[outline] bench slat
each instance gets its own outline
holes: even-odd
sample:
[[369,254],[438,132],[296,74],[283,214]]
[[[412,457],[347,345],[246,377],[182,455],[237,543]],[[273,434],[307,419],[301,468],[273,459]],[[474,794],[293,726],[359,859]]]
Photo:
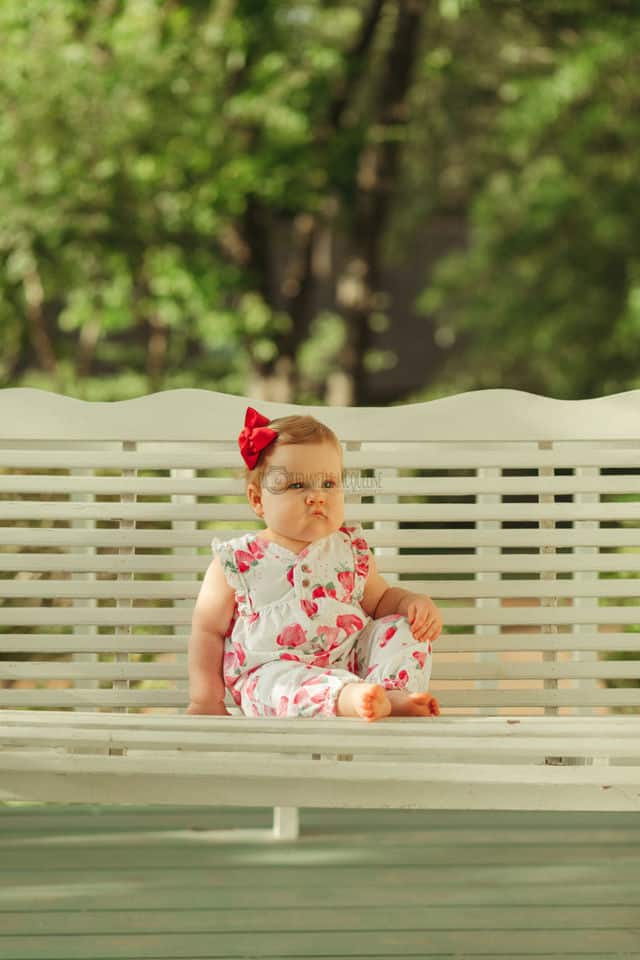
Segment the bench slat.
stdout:
[[605,652],[623,651],[640,653],[640,633],[634,632],[622,633],[611,631],[596,633],[545,633],[539,632],[523,633],[509,632],[502,634],[473,633],[463,634],[443,634],[438,639],[436,649],[436,658],[445,653],[504,652],[513,652],[520,653],[529,651],[562,652],[580,653],[587,651],[600,651]]
[[[432,529],[387,531],[365,529],[367,539],[371,546],[434,549],[469,549],[485,546],[512,548],[537,548],[544,547],[567,548],[589,546],[617,549],[623,547],[640,548],[640,527],[629,529],[567,529],[445,530]],[[227,540],[249,531],[246,526],[239,528],[212,526],[198,531],[110,529],[61,529],[0,527],[0,546],[58,547],[89,546],[96,548],[108,548],[171,549],[175,547],[197,547],[208,548],[214,535]]]
[[184,709],[188,693],[183,689],[96,689],[94,684],[85,688],[63,689],[46,688],[42,689],[0,689],[0,707],[15,708],[70,709],[82,708],[86,710],[94,707],[98,709],[110,709],[125,708],[138,709],[149,708]]
[[[496,520],[503,522],[537,522],[546,521],[561,522],[591,520],[603,522],[640,520],[640,502],[619,503],[495,504],[353,504],[349,506],[349,518],[360,522],[390,520],[418,523],[454,523]],[[177,521],[219,521],[246,522],[256,519],[250,507],[245,503],[207,504],[134,503],[66,502],[56,503],[0,500],[0,521],[30,520],[73,521],[77,520],[158,522]]]
[[[0,607],[0,624],[15,628],[18,624],[24,627],[31,626],[185,626],[191,623],[191,609],[187,607],[89,607],[80,605],[72,607]],[[555,607],[467,607],[448,605],[445,600],[443,611],[445,623],[450,627],[466,627],[478,625],[529,626],[596,624],[634,626],[638,623],[637,607]],[[579,650],[579,641],[575,644]]]
[[[516,606],[469,608],[451,606],[444,602],[443,607],[444,622],[451,627],[479,625],[513,626],[550,626],[578,626],[582,624],[614,624],[636,626],[638,619],[636,607],[594,607],[590,606],[558,607],[553,606],[539,607],[528,607]],[[579,650],[579,639],[575,645]]]
[[637,687],[609,689],[602,688],[556,689],[532,689],[525,685],[512,690],[507,689],[461,690],[443,687],[443,683],[434,684],[433,694],[443,698],[447,709],[480,707],[491,709],[503,708],[516,711],[528,708],[608,707],[606,708],[640,707],[640,691]]
[[108,634],[99,635],[90,633],[73,635],[69,634],[24,634],[0,634],[0,653],[35,653],[60,654],[81,652],[106,653],[183,653],[186,648],[187,638],[183,635],[122,634],[118,635]]
[[[512,711],[553,708],[640,708],[640,688],[626,688],[534,689],[526,685],[513,689],[459,689],[460,682],[452,683],[450,687],[443,681],[434,684],[433,693],[444,701],[444,711],[479,708],[495,710],[504,709]],[[84,688],[64,689],[0,689],[0,707],[16,708],[20,707],[63,708],[151,708],[173,708],[184,709],[187,701],[187,692],[183,689],[150,688],[146,689],[95,689],[94,684]],[[160,685],[169,681],[155,681]]]
[[[475,634],[442,634],[437,641],[437,660],[445,654],[491,652],[527,652],[532,651],[575,652],[577,647],[582,651],[623,651],[640,653],[640,633],[622,633],[609,631],[605,633],[565,633],[507,633],[503,635]],[[184,652],[186,641],[185,635],[158,635],[134,633],[122,635],[106,634],[86,634],[9,633],[0,635],[0,653],[64,653],[84,652],[107,653],[123,652],[138,653],[167,653]]]
[[347,732],[332,732],[330,740],[327,732],[317,729],[296,737],[277,733],[236,731],[206,732],[189,730],[167,731],[148,729],[133,730],[87,729],[56,725],[49,728],[24,725],[0,726],[0,738],[8,749],[28,746],[69,750],[142,750],[147,751],[179,749],[183,752],[242,754],[268,753],[287,755],[351,755],[355,759],[365,757],[384,763],[389,755],[439,763],[516,763],[526,761],[543,765],[548,758],[586,759],[604,757],[640,765],[640,743],[630,738],[597,735],[579,741],[574,737],[531,736],[516,738],[488,735],[473,738],[451,735],[442,739],[402,733],[402,741],[373,729],[367,738],[352,736]]
[[48,598],[70,599],[75,598],[134,600],[157,599],[169,600],[178,599],[195,599],[200,586],[199,581],[193,580],[123,581],[114,579],[106,581],[36,579],[31,581],[17,580],[2,585],[3,594],[7,599]]
[[[606,440],[637,440],[638,390],[582,401],[563,401],[516,390],[494,389],[464,393],[431,401],[403,405],[401,418],[393,406],[363,408],[308,406],[308,412],[326,419],[348,441],[379,443],[381,438],[392,437],[410,442],[419,434],[435,441],[454,439],[472,444],[482,440],[524,441],[545,439],[549,432],[557,441],[602,438]],[[205,390],[178,389],[116,403],[91,403],[31,388],[4,389],[0,404],[4,438],[21,441],[86,439],[87,411],[91,409],[94,441],[145,441],[164,442],[185,439],[185,424],[190,424],[190,441],[229,441],[229,424],[242,421],[248,398]],[[264,414],[273,417],[299,412],[297,405],[263,401]]]
[[[370,470],[392,468],[425,470],[473,470],[481,468],[505,468],[523,470],[537,470],[541,468],[573,469],[584,467],[627,469],[638,470],[640,461],[636,441],[625,446],[621,443],[555,444],[552,450],[538,449],[537,443],[440,444],[428,441],[416,445],[390,439],[382,447],[363,444],[358,451],[345,450],[344,468]],[[48,448],[26,450],[6,444],[0,435],[0,468],[49,470],[88,469],[109,470],[167,470],[170,463],[172,469],[211,470],[239,471],[237,445],[229,443],[226,450],[217,445],[195,447],[187,442],[160,445],[142,444],[135,452],[123,452],[120,443],[100,446],[85,438],[75,444],[65,440]],[[327,407],[320,416],[326,422]],[[336,431],[345,439],[339,424]]]
[[445,663],[435,660],[432,672],[432,679],[438,681],[486,680],[511,681],[515,680],[582,679],[626,679],[640,680],[640,660],[636,660],[605,662],[596,660],[579,662],[546,661],[534,662],[524,662],[520,661],[493,663]]
[[204,795],[210,804],[245,805],[248,794],[255,805],[277,805],[284,794],[294,806],[388,807],[423,809],[530,809],[619,810],[640,810],[640,767],[553,766],[522,764],[414,763],[385,758],[385,763],[365,760],[354,763],[256,754],[248,767],[238,755],[185,756],[175,751],[136,751],[124,756],[75,755],[33,750],[22,756],[19,750],[0,755],[3,788],[7,794],[61,800],[73,797],[75,802],[86,802],[100,795],[101,802],[126,803],[201,804]]
[[[434,664],[432,675],[434,681],[493,679],[500,680],[592,679],[640,679],[640,661],[626,661],[604,662],[595,660],[582,662],[523,662],[519,660],[511,663],[492,664],[455,662],[447,664],[440,660]],[[26,662],[0,661],[0,680],[95,679],[104,680],[187,679],[186,664],[159,662],[107,662],[99,663],[35,661]],[[186,641],[182,652],[187,653]]]
[[[640,596],[640,579],[634,578],[616,580],[611,578],[590,581],[572,580],[544,580],[462,581],[446,581],[427,578],[423,580],[401,580],[402,588],[416,591],[423,590],[435,599],[455,598],[505,598],[515,602],[528,598],[632,598],[638,600]],[[633,608],[627,607],[628,612],[633,620]],[[636,608],[636,619],[640,619],[640,609]]]
[[80,606],[72,607],[0,607],[0,625],[45,626],[116,626],[127,627],[135,625],[140,626],[185,626],[191,623],[191,609],[180,607],[106,607]]
[[[443,574],[487,572],[514,574],[552,572],[556,573],[599,572],[640,572],[640,553],[619,553],[614,554],[528,555],[519,554],[473,555],[456,556],[448,555],[394,556],[380,555],[375,558],[379,573],[426,573]],[[128,572],[139,573],[203,573],[211,558],[208,552],[190,556],[176,555],[149,556],[112,554],[97,556],[77,553],[57,554],[0,554],[0,572],[87,572],[113,574]]]
[[[114,576],[126,573],[145,574],[204,573],[210,560],[210,554],[177,555],[147,556],[138,556],[122,554],[112,554],[99,556],[79,554],[45,554],[0,555],[0,571],[7,572],[36,573],[40,572],[53,573],[100,573]],[[4,584],[3,593],[5,589],[9,584]]]
[[[402,581],[403,588],[416,591],[423,590],[435,599],[490,598],[511,598],[515,599],[556,597],[561,598],[640,598],[640,578],[616,580],[609,578],[590,581],[557,580],[549,581],[534,580],[476,581],[467,580],[451,581],[431,579]],[[2,592],[6,599],[52,598],[67,599],[74,598],[144,600],[150,599],[173,600],[196,599],[200,586],[199,580],[145,580],[123,581],[115,579],[94,581],[90,580],[37,578],[28,580],[18,579],[3,583]]]
[[[88,662],[66,662],[36,661],[22,662],[2,661],[0,665],[0,679],[15,680],[83,680],[92,679],[104,681],[135,681],[156,679],[171,680],[185,680],[187,676],[186,664],[159,662],[136,662],[130,661],[94,663]],[[183,652],[186,653],[186,641]]]
[[[501,477],[493,479],[478,477],[424,477],[420,478],[386,477],[378,482],[375,478],[346,475],[346,490],[360,490],[365,495],[377,494],[411,496],[471,496],[486,493],[503,496],[573,495],[580,493],[595,493],[606,496],[617,495],[640,495],[640,477],[635,474],[631,476],[614,476],[603,474],[596,477],[571,476]],[[0,475],[0,494],[41,495],[45,496],[83,493],[104,496],[140,495],[157,497],[179,495],[189,495],[205,497],[234,495],[244,497],[244,489],[240,479],[211,477],[187,479],[178,477],[132,478],[117,476],[103,477]]]
[[[558,737],[596,738],[600,737],[640,739],[640,715],[609,715],[596,717],[544,716],[500,717],[496,716],[470,717],[439,717],[435,722],[422,719],[390,717],[374,725],[364,724],[354,718],[334,717],[321,721],[320,726],[331,745],[335,736],[346,735],[368,741],[371,735],[395,738],[400,727],[403,735],[438,739],[450,736],[474,737],[501,736],[510,738],[543,736],[551,742]],[[296,738],[319,735],[319,720],[301,717],[295,720],[245,717],[240,714],[224,717],[176,714],[135,714],[50,711],[46,712],[13,710],[3,711],[0,722],[5,725],[27,725],[31,727],[48,727],[57,724],[67,727],[90,729],[173,730],[252,734],[273,733],[285,738]]]

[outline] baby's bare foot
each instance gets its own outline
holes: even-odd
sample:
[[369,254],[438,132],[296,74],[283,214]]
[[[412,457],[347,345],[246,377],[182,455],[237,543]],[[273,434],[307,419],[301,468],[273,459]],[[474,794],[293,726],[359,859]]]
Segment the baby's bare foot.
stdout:
[[349,683],[344,686],[339,694],[336,711],[338,716],[358,716],[370,722],[383,718],[389,715],[391,711],[391,705],[387,697],[386,692],[382,686],[377,684],[357,683]]
[[393,690],[387,690],[386,694],[391,706],[391,714],[397,716],[438,716],[440,712],[439,704],[436,698],[426,692],[407,693],[403,691]]

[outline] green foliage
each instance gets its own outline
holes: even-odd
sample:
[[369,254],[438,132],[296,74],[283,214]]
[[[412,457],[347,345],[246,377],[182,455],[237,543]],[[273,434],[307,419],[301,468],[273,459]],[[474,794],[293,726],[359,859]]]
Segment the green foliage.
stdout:
[[[111,399],[173,386],[200,385],[242,393],[250,373],[269,368],[283,351],[299,366],[298,391],[319,402],[328,374],[348,357],[346,319],[338,307],[336,274],[324,280],[328,292],[310,298],[316,314],[299,319],[293,310],[303,256],[294,245],[300,223],[324,229],[333,250],[363,251],[354,240],[362,215],[380,200],[375,190],[367,194],[365,159],[378,144],[398,143],[398,165],[387,169],[395,205],[383,238],[387,265],[401,262],[431,224],[420,342],[431,352],[429,393],[503,385],[566,397],[595,395],[639,385],[637,357],[640,332],[640,233],[636,199],[640,131],[637,77],[640,28],[631,0],[542,0],[535,4],[447,0],[425,5],[419,59],[408,95],[390,121],[376,115],[390,41],[403,6],[387,0],[367,51],[357,41],[374,5],[370,0],[186,0],[178,5],[157,0],[55,0],[3,0],[0,17],[0,383],[31,384],[85,397]],[[366,373],[388,368],[394,357],[373,345],[362,362]],[[454,244],[439,236],[440,223],[457,237]],[[367,325],[376,327],[376,297]]]
[[62,0],[53,5],[9,0],[2,6],[0,28],[7,39],[0,52],[0,326],[4,347],[0,375],[82,396],[118,397],[134,383],[141,393],[183,381],[240,389],[251,357],[267,359],[276,353],[276,338],[291,322],[258,292],[260,281],[244,263],[238,228],[251,196],[280,211],[317,208],[326,177],[323,161],[314,149],[313,114],[322,109],[322,85],[341,70],[341,48],[358,19],[356,5],[333,12],[316,3],[285,7],[277,3],[188,3],[179,6],[148,0],[96,4],[91,10],[75,0]]
[[[598,395],[640,386],[637,360],[640,329],[638,289],[640,236],[637,197],[637,157],[640,146],[639,95],[634,79],[639,66],[640,30],[636,17],[612,16],[602,19],[594,5],[582,28],[565,31],[539,50],[537,68],[522,70],[505,80],[501,92],[504,102],[495,126],[499,156],[471,203],[469,246],[441,262],[421,302],[424,309],[436,317],[444,338],[452,345],[447,384],[458,389],[514,385],[540,393],[569,398]],[[527,50],[511,49],[510,57],[524,60]]]

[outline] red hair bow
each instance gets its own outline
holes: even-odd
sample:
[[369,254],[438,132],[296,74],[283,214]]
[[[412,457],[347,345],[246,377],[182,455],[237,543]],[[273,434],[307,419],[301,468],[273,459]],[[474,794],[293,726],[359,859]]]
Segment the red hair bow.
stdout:
[[241,454],[249,469],[253,469],[256,465],[261,452],[277,438],[278,432],[268,427],[270,420],[257,412],[254,408],[248,407],[246,413],[244,427],[238,438],[238,442]]

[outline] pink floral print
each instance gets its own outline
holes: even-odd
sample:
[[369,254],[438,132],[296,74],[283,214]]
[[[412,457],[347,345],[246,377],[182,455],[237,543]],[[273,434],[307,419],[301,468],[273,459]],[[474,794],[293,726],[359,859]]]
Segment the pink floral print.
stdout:
[[235,702],[246,715],[258,717],[335,716],[338,694],[346,682],[364,681],[381,683],[388,689],[427,689],[431,666],[431,646],[414,640],[405,616],[393,614],[376,621],[367,616],[360,604],[369,570],[369,550],[360,525],[345,525],[331,535],[313,542],[299,554],[252,534],[225,542],[214,538],[212,546],[219,556],[228,581],[235,591],[236,606],[225,640],[223,676]]
[[307,635],[303,629],[299,624],[294,624],[285,628],[276,638],[276,643],[280,646],[297,647],[307,642]]
[[349,635],[356,631],[361,629],[364,625],[363,619],[358,616],[351,614],[347,614],[343,615],[339,615],[336,619],[336,626],[345,631]]
[[313,601],[308,600],[303,598],[300,601],[302,608],[309,618],[312,618],[318,611],[318,604]]

